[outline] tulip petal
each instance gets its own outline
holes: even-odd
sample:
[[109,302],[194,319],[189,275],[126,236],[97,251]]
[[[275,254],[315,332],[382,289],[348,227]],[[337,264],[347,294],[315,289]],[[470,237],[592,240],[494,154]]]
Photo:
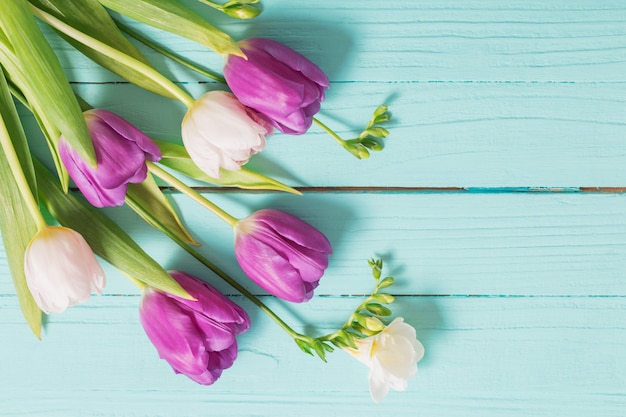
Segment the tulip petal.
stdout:
[[149,289],[142,302],[140,309],[140,318],[147,335],[156,348],[161,358],[165,360],[178,372],[186,374],[200,374],[205,371],[208,361],[203,340],[198,335],[197,328],[191,317],[179,308],[178,304],[162,293]]
[[256,239],[254,235],[237,235],[235,242],[235,253],[238,261],[243,270],[251,279],[268,292],[280,298],[294,302],[301,302],[306,301],[311,298],[305,290],[300,276],[297,270],[278,252],[273,248],[260,240]]
[[161,151],[154,141],[153,141],[143,132],[116,114],[102,109],[87,110],[85,113],[89,113],[94,114],[109,126],[117,132],[120,136],[125,138],[130,141],[134,142],[146,155],[149,160],[156,162],[161,159]]
[[92,291],[100,295],[105,284],[105,276],[92,251],[82,236],[71,229],[58,226],[48,226],[34,236],[26,250],[24,260],[24,267],[28,286],[36,302],[42,311],[46,313],[59,313],[64,311],[67,307],[82,303],[88,300]]

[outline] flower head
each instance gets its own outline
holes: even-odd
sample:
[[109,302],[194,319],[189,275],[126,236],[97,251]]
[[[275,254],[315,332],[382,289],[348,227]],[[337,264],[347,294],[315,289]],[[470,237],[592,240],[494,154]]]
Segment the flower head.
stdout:
[[302,302],[310,300],[328,264],[328,257],[333,251],[327,238],[311,225],[290,214],[275,209],[264,209],[256,212],[250,216],[239,221],[235,226],[235,255],[244,272],[257,284],[275,296],[293,302]]
[[354,339],[357,345],[356,349],[349,348],[345,349],[370,369],[369,376],[370,392],[373,400],[378,403],[385,397],[390,388],[399,391],[406,391],[408,379],[415,375],[417,371],[417,363],[424,355],[424,347],[416,338],[416,332],[413,327],[403,322],[403,318],[397,317],[383,331],[375,335],[361,339]]
[[157,161],[161,159],[161,153],[157,145],[145,134],[117,115],[108,111],[100,109],[94,109],[83,112],[93,142],[97,163],[96,169],[82,159],[79,155],[62,136],[59,144],[59,154],[71,177],[87,200],[96,207],[118,206],[123,204],[129,183],[139,183],[145,180],[147,173],[146,160]]
[[233,94],[222,91],[210,91],[197,100],[187,113],[183,120],[181,133],[184,144],[191,158],[200,169],[213,178],[220,178],[220,168],[231,170],[238,170],[254,154],[261,151],[265,145],[265,136],[271,135],[273,131],[271,126],[250,109],[245,107]]
[[269,39],[251,38],[238,43],[247,58],[229,55],[224,70],[224,76],[230,88],[243,104],[255,110],[281,132],[291,134],[303,134],[311,127],[313,116],[320,110],[320,102],[324,100],[325,91],[329,86],[329,80],[322,70],[301,54],[283,44]]
[[95,292],[100,295],[105,285],[105,275],[94,254],[82,235],[71,229],[58,226],[48,226],[37,233],[26,248],[24,259],[24,265],[27,285],[36,303],[44,313],[62,313],[67,307],[82,303],[89,299],[91,292]]
[[191,275],[178,271],[170,271],[171,276],[197,301],[185,299],[150,288],[146,289],[140,308],[140,320],[148,337],[156,348],[161,358],[167,361],[176,373],[182,373],[199,384],[210,385],[220,377],[223,370],[231,367],[238,354],[236,336],[248,330],[250,323],[249,318],[244,310],[208,284]]

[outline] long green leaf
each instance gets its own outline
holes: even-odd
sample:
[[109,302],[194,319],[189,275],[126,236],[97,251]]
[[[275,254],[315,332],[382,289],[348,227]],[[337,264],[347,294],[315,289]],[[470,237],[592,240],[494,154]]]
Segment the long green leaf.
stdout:
[[[42,312],[36,304],[27,286],[24,270],[24,254],[27,246],[37,230],[37,226],[30,214],[15,180],[4,150],[0,147],[0,202],[0,229],[15,290],[23,316],[37,338],[41,338],[41,332]],[[0,134],[9,136],[22,164],[24,173],[31,189],[35,190],[35,179],[33,169],[27,151],[28,145],[4,76],[0,68]]]
[[152,176],[149,174],[143,182],[135,184],[130,184],[126,196],[126,201],[130,207],[134,209],[136,213],[143,217],[143,213],[148,212],[152,214],[151,218],[144,218],[150,225],[152,218],[158,219],[159,223],[171,231],[182,240],[187,243],[196,245],[197,244],[187,230],[186,230],[176,212]]
[[13,87],[18,89],[21,95],[16,97],[32,112],[38,123],[47,142],[56,168],[64,190],[67,190],[69,186],[69,175],[65,167],[62,163],[58,151],[58,139],[61,133],[49,117],[45,110],[39,107],[43,104],[37,101],[31,102],[27,100],[26,96],[33,97],[37,97],[37,92],[29,82],[26,75],[27,69],[23,68],[18,61],[12,46],[4,34],[3,30],[0,30],[0,61],[7,72],[7,79]]
[[194,11],[175,0],[99,0],[104,6],[124,15],[141,22],[195,41],[221,54],[232,54],[244,56],[242,52],[229,35],[213,26]]
[[96,254],[117,268],[131,277],[157,289],[185,298],[191,298],[183,288],[119,226],[100,211],[87,205],[70,194],[64,193],[52,175],[35,159],[35,170],[39,184],[40,200],[51,214],[64,226],[72,228],[82,235]]
[[37,103],[37,109],[47,112],[47,119],[52,120],[71,145],[77,150],[83,159],[95,166],[96,162],[93,146],[83,115],[57,57],[40,30],[31,12],[29,4],[26,0],[3,1],[0,16],[0,24],[6,37],[11,44],[18,62],[24,73],[29,89],[22,89],[30,103]]
[[161,164],[177,171],[191,178],[205,182],[222,186],[243,188],[242,189],[283,191],[291,193],[301,195],[299,191],[267,176],[242,168],[236,171],[227,170],[221,169],[221,178],[214,178],[209,176],[202,171],[197,166],[190,158],[184,146],[164,141],[155,140],[162,152]]
[[[65,23],[90,36],[149,66],[152,65],[123,34],[111,17],[107,10],[102,6],[98,0],[28,0],[34,5],[59,19]],[[95,62],[126,80],[154,93],[171,98],[175,98],[169,91],[135,68],[118,61],[78,41],[59,30],[58,32],[66,41]]]

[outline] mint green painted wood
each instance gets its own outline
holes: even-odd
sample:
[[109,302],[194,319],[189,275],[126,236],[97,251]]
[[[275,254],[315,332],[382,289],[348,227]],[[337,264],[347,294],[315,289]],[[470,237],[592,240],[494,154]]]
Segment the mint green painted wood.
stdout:
[[[626,4],[618,0],[493,1],[483,0],[400,0],[391,2],[263,0],[265,10],[258,20],[242,23],[219,17],[218,22],[237,37],[266,36],[285,42],[318,62],[332,80],[320,117],[346,137],[359,129],[379,102],[389,103],[394,119],[384,152],[358,162],[316,129],[298,138],[275,134],[263,153],[254,157],[250,166],[306,191],[302,197],[273,193],[205,193],[237,217],[267,206],[287,210],[305,219],[328,235],[336,251],[315,298],[305,305],[286,305],[263,295],[264,300],[298,330],[329,332],[336,328],[371,287],[366,258],[382,255],[395,278],[396,311],[415,327],[428,352],[406,393],[392,393],[376,407],[369,400],[366,368],[340,351],[330,356],[328,365],[305,355],[265,315],[124,208],[106,210],[165,267],[183,269],[204,277],[244,306],[254,320],[252,330],[240,338],[240,358],[213,387],[201,387],[173,373],[146,339],[137,317],[139,290],[106,265],[109,282],[104,295],[47,320],[43,341],[35,340],[20,316],[4,255],[0,256],[0,416],[121,417],[318,415],[331,416],[623,416],[626,408],[626,316],[626,194],[578,193],[580,187],[626,187]],[[113,110],[157,138],[178,140],[182,106],[125,84],[108,84],[119,79],[81,58],[59,38],[54,46],[76,90],[93,105]],[[200,250],[238,279],[244,279],[232,255],[232,235],[228,227],[179,194],[171,195],[186,224],[204,244]],[[196,96],[219,86],[149,53],[156,66]],[[218,70],[223,60],[189,41],[161,34],[163,44]],[[479,192],[382,191],[367,187],[462,187]],[[38,140],[34,122],[21,110],[32,140]],[[216,17],[198,2],[187,0],[195,9]],[[263,294],[255,285],[243,280],[252,292]]]
[[[393,116],[390,135],[385,142],[385,149],[360,162],[334,142],[331,137],[314,127],[307,135],[294,137],[278,133],[271,137],[264,152],[252,158],[250,166],[294,186],[504,187],[537,187],[623,186],[626,178],[626,84],[486,83],[332,84],[320,117],[346,138],[357,136],[379,103],[388,102]],[[118,112],[156,138],[180,141],[180,123],[185,111],[179,104],[127,85],[91,84],[77,86],[78,93],[94,106]],[[198,97],[213,85],[189,85],[187,89]],[[35,131],[34,121],[30,120],[31,131]]]
[[[137,317],[138,297],[110,296],[96,299],[86,305],[49,319],[44,342],[35,342],[21,322],[13,300],[2,299],[1,327],[11,331],[11,359],[1,362],[3,415],[89,416],[118,417],[145,415],[154,417],[224,415],[240,416],[301,415],[403,415],[490,416],[515,415],[564,416],[581,415],[622,416],[626,402],[623,395],[623,375],[626,370],[626,352],[622,349],[625,334],[626,306],[622,297],[599,298],[577,297],[532,298],[420,297],[399,300],[399,311],[416,327],[427,350],[427,355],[406,393],[391,392],[382,404],[372,406],[367,391],[366,368],[343,352],[332,353],[328,365],[303,354],[264,316],[257,314],[248,302],[241,304],[252,313],[253,328],[240,338],[240,358],[213,387],[201,387],[180,376],[173,375],[167,364],[161,361],[143,333]],[[290,316],[293,307],[281,308],[278,302],[267,300],[299,329],[301,321],[314,323],[321,332],[333,330],[342,312],[348,312],[359,299],[331,297],[315,299]],[[7,342],[0,348],[7,351]]]

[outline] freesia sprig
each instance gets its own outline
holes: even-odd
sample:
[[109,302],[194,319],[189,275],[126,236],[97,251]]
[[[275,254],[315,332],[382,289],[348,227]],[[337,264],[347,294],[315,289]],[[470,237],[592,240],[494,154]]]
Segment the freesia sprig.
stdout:
[[333,138],[345,149],[359,159],[365,159],[370,157],[370,151],[380,152],[383,148],[382,140],[389,135],[389,131],[381,126],[383,124],[391,120],[391,116],[386,105],[382,104],[376,108],[366,126],[363,130],[356,138],[345,140],[341,138],[338,134],[317,118],[313,118],[313,122]]
[[392,311],[385,305],[393,303],[394,298],[390,293],[380,291],[389,287],[394,283],[394,277],[388,276],[382,278],[383,259],[369,259],[368,264],[375,282],[375,287],[371,294],[362,301],[339,330],[312,340],[295,340],[299,347],[306,353],[310,354],[317,353],[320,358],[325,361],[325,354],[334,351],[333,345],[341,349],[356,348],[357,340],[376,335],[384,330],[386,325],[386,318],[392,315]]

